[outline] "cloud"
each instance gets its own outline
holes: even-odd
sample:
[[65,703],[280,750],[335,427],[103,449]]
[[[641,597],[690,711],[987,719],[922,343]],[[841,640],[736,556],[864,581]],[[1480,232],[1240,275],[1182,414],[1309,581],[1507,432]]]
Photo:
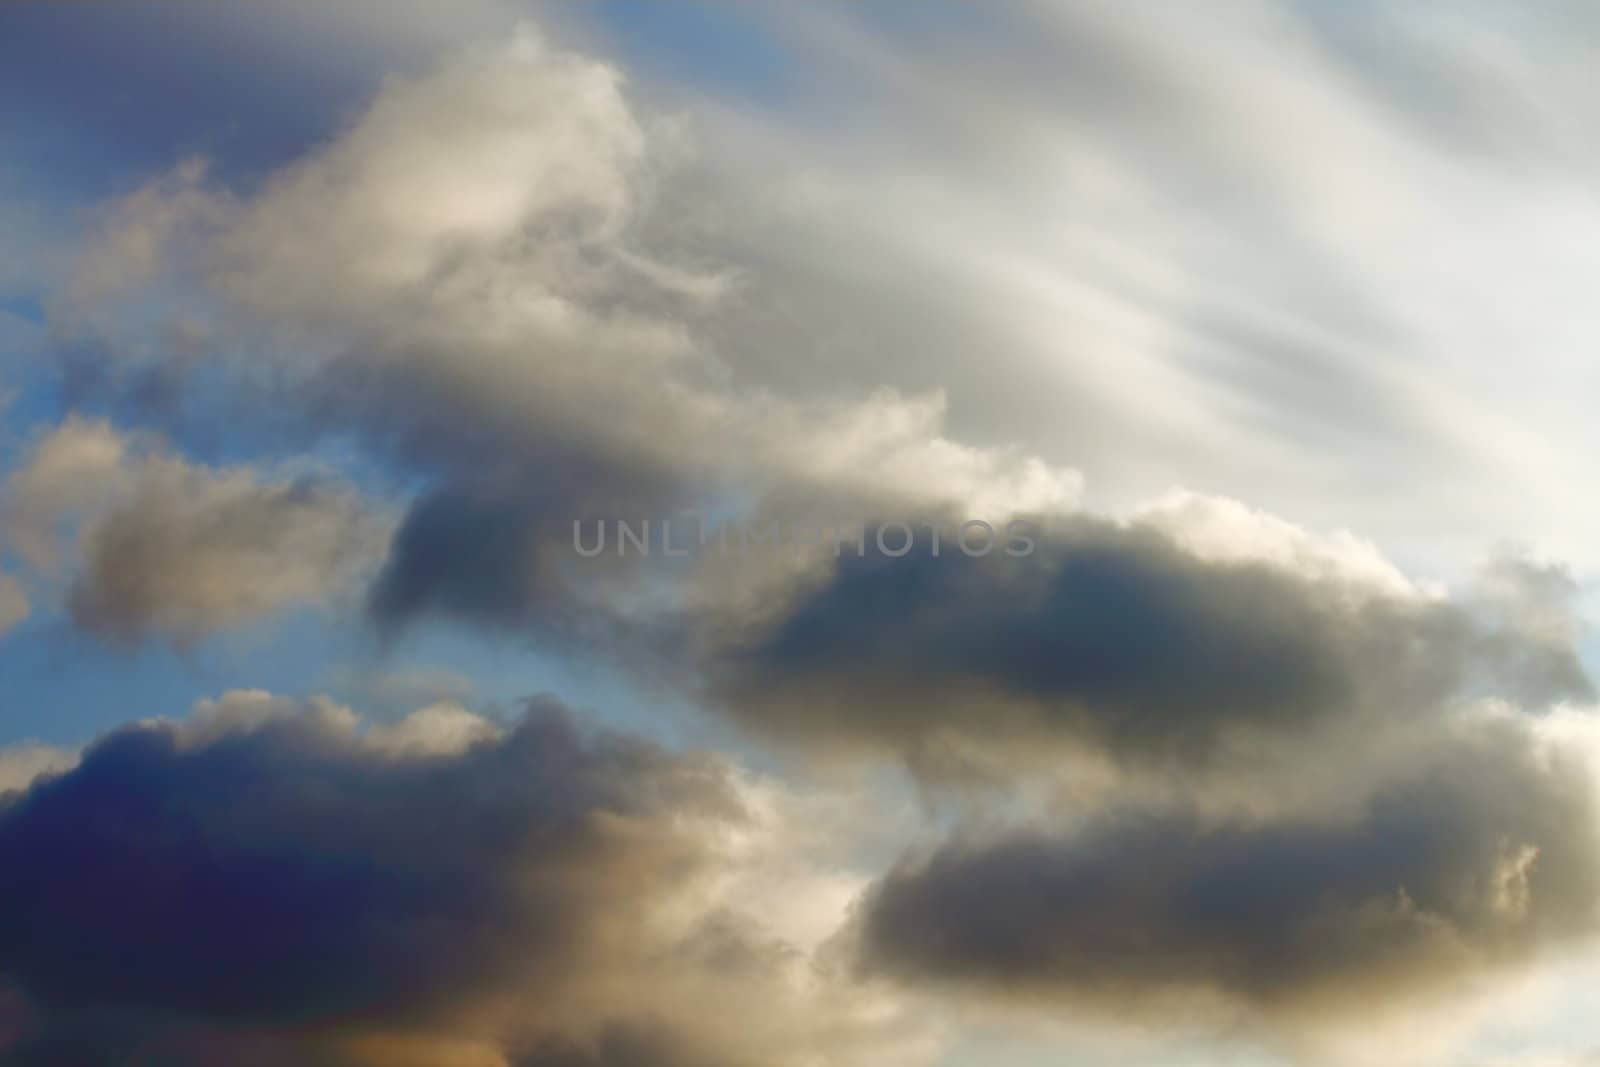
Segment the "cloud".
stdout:
[[3,498],[4,530],[13,549],[34,567],[51,574],[65,568],[71,577],[65,603],[77,625],[117,642],[135,643],[155,636],[185,644],[220,629],[243,625],[296,605],[325,605],[375,564],[387,539],[386,520],[349,488],[315,473],[268,480],[247,467],[217,468],[191,464],[149,438],[124,435],[103,421],[73,416],[40,440],[7,481]]
[[[685,1067],[702,1062],[691,1058],[675,1046],[671,1037],[639,1027],[615,1026],[604,1031],[587,1043],[558,1042],[550,1043],[519,1058],[512,1067]],[[715,1062],[708,1067],[720,1067]]]
[[500,737],[500,731],[491,723],[456,704],[440,703],[420,708],[393,724],[375,726],[367,732],[366,741],[384,751],[396,755],[457,755],[480,743],[492,743]]
[[[234,419],[293,444],[330,436],[414,492],[391,540],[374,536],[354,495],[325,479],[196,466],[101,424],[74,419],[42,446],[7,490],[9,547],[42,574],[64,568],[77,621],[112,638],[185,640],[363,584],[369,617],[387,632],[427,615],[506,629],[670,677],[769,740],[905,759],[916,771],[977,768],[1004,793],[1016,831],[977,830],[894,871],[864,902],[865,969],[901,982],[1102,1011],[1124,998],[1194,994],[1271,1016],[1336,1013],[1505,967],[1588,932],[1593,863],[1585,777],[1536,747],[1528,720],[1481,728],[1457,720],[1490,699],[1530,712],[1595,696],[1577,653],[1576,580],[1561,568],[1507,556],[1458,593],[1410,577],[1350,527],[1448,574],[1507,531],[1582,542],[1595,517],[1570,494],[1592,419],[1569,379],[1591,345],[1571,328],[1592,241],[1591,158],[1569,117],[1583,50],[1546,37],[1565,20],[1529,20],[1554,74],[1522,67],[1518,45],[1434,34],[1444,23],[1385,15],[1373,40],[1319,14],[1272,3],[1157,18],[1084,4],[1024,6],[1013,23],[927,27],[938,47],[908,49],[896,21],[843,5],[772,17],[850,110],[803,120],[698,99],[692,121],[656,111],[616,65],[524,30],[384,85],[366,109],[290,163],[244,181],[185,161],[115,206],[51,323],[74,386],[146,420]],[[79,768],[13,802],[0,826],[58,813],[63,846],[206,898],[191,916],[212,940],[178,950],[135,992],[114,951],[146,947],[132,923],[79,923],[107,945],[45,961],[13,934],[21,1056],[91,1059],[139,1043],[166,1058],[542,1064],[890,1062],[926,1051],[884,1031],[883,989],[837,978],[818,954],[695,895],[731,883],[824,902],[786,920],[816,937],[860,879],[784,868],[784,882],[728,873],[728,851],[749,838],[749,784],[708,771],[741,814],[685,797],[637,799],[607,771],[614,746],[486,720],[451,702],[363,732],[346,708],[238,693],[185,723],[114,734]],[[707,559],[677,567],[572,557],[572,520],[661,517],[685,506],[754,519],[1037,518],[1045,532],[1031,556]],[[257,927],[331,955],[326,976],[204,924],[228,908],[255,916],[240,870],[282,881]],[[171,799],[134,832],[109,832],[64,799],[124,782]],[[1517,88],[1464,99],[1478,138],[1416,139],[1417,107],[1460,82]],[[679,759],[657,752],[615,774],[645,788]],[[1387,46],[1445,63],[1399,81]],[[1113,765],[1104,782],[1058,788],[1083,760]],[[533,835],[537,849],[479,847],[495,829]],[[173,918],[139,897],[123,905],[152,931]],[[337,925],[320,908],[341,903],[378,921]]]
[[60,747],[32,741],[23,741],[0,746],[0,794],[15,790],[25,790],[38,777],[71,768],[76,762],[76,754]]
[[[724,644],[711,652],[711,691],[732,715],[774,735],[819,745],[859,745],[910,754],[953,734],[978,745],[1027,747],[1063,737],[1130,756],[1170,758],[1189,766],[1232,748],[1255,753],[1266,738],[1302,745],[1324,727],[1371,729],[1422,717],[1484,692],[1533,705],[1593,698],[1593,688],[1573,649],[1568,610],[1558,602],[1544,625],[1395,586],[1392,573],[1361,563],[1341,569],[1268,549],[1208,558],[1187,550],[1148,520],[1122,523],[1084,516],[1039,522],[1036,550],[1018,558],[996,551],[975,559],[948,543],[937,556],[924,532],[921,547],[902,557],[887,556],[870,537],[865,554],[848,549],[752,624],[722,626]],[[1508,563],[1498,573],[1520,591],[1528,573]]]
[[[947,389],[955,431],[971,441],[1022,440],[1047,460],[1080,468],[1102,501],[1119,508],[1182,484],[1238,498],[1316,528],[1352,527],[1431,565],[1468,566],[1486,537],[1515,536],[1587,564],[1596,512],[1569,490],[1586,475],[1566,459],[1590,450],[1582,408],[1561,395],[1581,345],[1571,328],[1582,252],[1570,235],[1600,219],[1576,191],[1593,183],[1596,159],[1569,104],[1596,26],[1569,6],[1505,20],[1478,10],[1411,12],[1364,4],[1358,18],[1304,3],[1253,3],[1203,17],[1194,12],[1131,13],[1114,4],[1028,3],[1012,18],[921,25],[931,48],[901,20],[847,5],[814,5],[767,25],[825,93],[776,108],[722,94],[700,107],[721,180],[711,204],[749,226],[750,284],[781,297],[747,311],[776,335],[800,321],[811,331],[801,359],[779,344],[766,350],[786,389],[838,390],[842,383]],[[1450,122],[1418,131],[1418,105]],[[1497,504],[1509,493],[1525,501],[1515,515]],[[1451,249],[1451,271],[1436,269],[1440,248]],[[733,195],[760,180],[760,197]]]
[[31,607],[27,594],[15,577],[0,571],[0,635],[27,619],[31,613]]
[[639,577],[639,568],[615,556],[591,562],[581,559],[573,549],[573,523],[608,523],[619,515],[659,515],[671,512],[670,482],[645,472],[561,460],[547,455],[517,477],[471,476],[433,490],[414,501],[395,533],[388,556],[368,592],[369,615],[382,627],[393,627],[425,614],[598,643],[604,640],[607,618],[616,611],[614,597]]
[[1593,790],[1585,769],[1515,718],[1442,726],[1427,758],[1377,789],[1351,818],[1211,822],[1187,811],[1108,810],[1094,814],[1076,831],[1029,827],[957,837],[924,857],[905,861],[872,891],[862,915],[863,966],[917,983],[975,989],[1049,1007],[1079,1002],[1122,1016],[1170,1010],[1178,997],[1207,994],[1272,1016],[1348,1016],[1407,1006],[1418,995],[1459,992],[1476,976],[1594,933],[1600,889]]
[[[525,622],[553,592],[537,522],[551,522],[565,541],[570,521],[600,508],[747,507],[771,494],[971,506],[992,514],[1071,506],[1082,487],[1076,474],[1008,444],[976,447],[945,434],[948,401],[936,387],[912,393],[883,388],[835,398],[790,397],[744,371],[796,337],[718,335],[711,325],[738,304],[740,267],[684,213],[679,163],[693,148],[680,123],[638,111],[612,65],[554,46],[527,26],[506,45],[466,50],[423,77],[393,81],[341,134],[270,176],[248,196],[214,188],[201,168],[183,167],[127,198],[110,216],[103,239],[84,254],[86,280],[163,272],[164,283],[191,294],[194,318],[233,339],[228,350],[174,358],[139,340],[149,323],[108,303],[64,329],[84,341],[92,376],[137,395],[159,380],[167,390],[227,383],[238,418],[251,418],[236,397],[256,394],[280,431],[353,434],[379,458],[422,485],[373,600],[375,614],[391,622],[430,612],[500,624]],[[495,550],[481,562],[451,546],[486,537]]]
[[[363,730],[351,711],[329,702],[239,691],[199,705],[189,719],[124,726],[89,746],[76,766],[0,802],[0,972],[9,988],[9,1025],[0,1025],[0,1063],[112,1063],[133,1048],[167,1063],[249,1062],[535,1064],[811,1063],[906,1062],[880,1006],[871,1019],[851,1019],[848,986],[825,983],[800,951],[728,908],[722,887],[740,880],[725,842],[773,824],[747,811],[742,787],[726,765],[617,735],[581,731],[553,700],[537,701],[521,719],[500,727],[460,709],[427,708],[393,726]],[[724,1019],[706,1003],[762,1002],[765,1021]]]
[[[694,855],[693,845],[654,817],[655,809],[718,814],[731,802],[711,774],[676,764],[662,753],[610,739],[590,745],[553,711],[526,721],[498,743],[442,759],[386,756],[387,740],[368,749],[338,716],[260,695],[242,694],[201,710],[198,725],[127,727],[89,748],[77,770],[12,801],[0,819],[0,853],[5,853],[7,914],[32,916],[0,933],[0,968],[52,1011],[113,1004],[160,1019],[177,1016],[250,1028],[352,1026],[378,1021],[435,1024],[502,983],[552,984],[582,964],[583,942],[601,927],[626,871],[666,870]],[[92,887],[118,885],[110,901]]]
[[[983,490],[1017,475],[1004,447],[1020,440],[1058,478],[1070,464],[1116,507],[1186,484],[1244,499],[1316,528],[1352,527],[1454,567],[1476,556],[1484,536],[1556,539],[1569,558],[1587,559],[1595,514],[1568,491],[1589,434],[1583,409],[1544,375],[1508,371],[1504,352],[1561,370],[1585,347],[1571,325],[1593,212],[1583,197],[1594,161],[1570,118],[1590,24],[1566,10],[1531,15],[1514,30],[1443,12],[1334,18],[1295,4],[1242,5],[1216,17],[1130,15],[1106,4],[1033,5],[972,35],[941,25],[935,49],[908,48],[897,22],[837,4],[757,19],[759,32],[837,91],[795,113],[742,100],[694,98],[689,120],[649,107],[654,85],[527,31],[509,45],[461,53],[427,76],[397,79],[334,138],[247,188],[193,178],[189,230],[166,250],[218,319],[251,307],[275,339],[244,359],[303,376],[329,422],[376,417],[373,437],[425,451],[517,452],[519,422],[646,455],[671,447],[689,467],[808,465],[787,426],[800,425],[812,445],[856,403],[862,420],[910,415],[943,395],[936,439],[904,443],[928,464],[864,454],[845,466],[930,470],[921,491]],[[1418,137],[1418,112],[1451,116],[1486,137]],[[325,389],[317,374],[336,353],[368,402]],[[162,233],[176,190],[126,220],[135,233]],[[1496,505],[1514,490],[1526,503],[1513,515]],[[1438,248],[1452,249],[1453,271],[1436,270]],[[885,385],[899,404],[863,401]]]
[[385,658],[373,661],[359,660],[331,667],[327,676],[328,685],[334,692],[352,695],[354,702],[379,715],[400,715],[419,706],[435,703],[458,705],[471,701],[477,686],[471,677],[443,665],[427,663],[413,664],[398,663]]

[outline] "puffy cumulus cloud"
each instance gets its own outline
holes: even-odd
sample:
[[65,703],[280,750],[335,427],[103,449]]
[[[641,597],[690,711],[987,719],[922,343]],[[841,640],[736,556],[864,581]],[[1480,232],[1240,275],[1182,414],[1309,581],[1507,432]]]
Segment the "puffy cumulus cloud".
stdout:
[[1209,1002],[1214,1009],[1254,1011],[1293,1025],[1412,1008],[1418,995],[1458,996],[1482,975],[1592,934],[1600,917],[1600,859],[1592,781],[1579,761],[1541,737],[1525,720],[1497,716],[1442,726],[1428,755],[1375,789],[1349,818],[1217,821],[1183,810],[1105,810],[1076,827],[978,831],[902,863],[870,892],[860,917],[862,965],[916,983],[978,990],[1051,1008],[1079,1002],[1123,1017]]
[[733,905],[745,838],[782,829],[728,766],[621,736],[581,732],[558,704],[540,700],[518,721],[497,725],[458,708],[428,708],[387,727],[366,728],[340,705],[242,690],[199,705],[188,719],[124,726],[86,748],[78,765],[0,800],[0,1000],[0,1063],[124,1063],[131,1054],[171,1064],[245,1063],[535,1065],[919,1063],[927,1047],[883,998],[856,987]]
[[[1486,692],[1537,706],[1594,695],[1566,628],[1523,621],[1524,612],[1495,612],[1403,587],[1362,553],[1355,567],[1303,566],[1298,554],[1242,548],[1224,556],[1191,552],[1157,523],[1079,517],[1039,522],[1032,553],[1014,556],[998,548],[976,558],[947,542],[936,556],[927,534],[911,553],[890,557],[870,536],[864,554],[851,547],[759,618],[711,626],[711,690],[735,716],[771,733],[817,744],[875,747],[914,755],[953,736],[977,745],[1024,750],[1052,737],[1072,739],[1124,755],[1174,758],[1180,766],[1230,749],[1259,755],[1264,738],[1285,741],[1289,753],[1324,730],[1374,730],[1421,719]],[[1530,574],[1506,564],[1494,580],[1522,591]]]
[[1232,499],[1175,489],[1135,509],[1133,519],[1169,534],[1177,545],[1205,560],[1220,562],[1266,562],[1312,577],[1352,582],[1400,595],[1423,592],[1372,543],[1342,529],[1321,537],[1282,519]]
[[[86,276],[148,274],[120,265],[129,246],[139,266],[155,258],[170,285],[185,286],[212,330],[226,323],[241,355],[173,356],[136,340],[141,325],[108,303],[80,314],[69,333],[91,338],[108,380],[184,382],[204,368],[207,384],[268,391],[274,416],[358,436],[383,457],[433,481],[407,518],[373,605],[386,620],[432,611],[492,621],[522,620],[529,606],[570,594],[547,561],[546,525],[566,541],[570,521],[604,509],[613,517],[711,504],[727,508],[778,493],[982,508],[987,515],[1072,506],[1080,490],[1078,475],[1012,447],[964,444],[946,434],[947,400],[937,387],[816,397],[789,396],[752,371],[772,349],[806,343],[794,333],[718,333],[748,295],[734,249],[683,207],[705,192],[680,172],[695,148],[680,123],[639,115],[615,67],[551,45],[527,27],[506,44],[463,52],[427,76],[393,82],[342,133],[242,196],[212,188],[200,168],[179,168],[112,211],[104,240],[84,253]],[[457,542],[487,537],[494,552],[454,553]],[[145,252],[164,236],[165,256]]]
[[1502,552],[1481,568],[1472,599],[1477,611],[1503,628],[1523,636],[1514,653],[1526,671],[1551,678],[1571,677],[1575,666],[1571,652],[1584,636],[1586,628],[1578,609],[1580,588],[1566,564],[1543,561],[1515,552]]
[[0,747],[0,794],[10,791],[26,789],[38,777],[68,769],[76,763],[76,754],[60,747],[33,741],[22,741]]
[[[647,137],[623,98],[620,72],[607,64],[549,47],[528,27],[503,47],[476,50],[428,76],[390,86],[354,125],[332,144],[279,174],[233,219],[220,254],[239,271],[228,284],[251,303],[349,322],[349,300],[381,309],[431,283],[542,281],[546,283],[515,298],[553,332],[628,327],[626,314],[607,322],[585,298],[597,296],[623,264],[614,260],[614,243],[635,205],[633,177],[644,160]],[[509,270],[499,278],[479,271],[495,262]],[[591,266],[580,253],[587,247],[605,259]]]
[[271,725],[287,723],[306,731],[331,737],[345,737],[354,734],[359,724],[358,716],[352,709],[323,696],[300,699],[278,695],[259,689],[230,690],[219,698],[203,698],[195,702],[188,717],[176,722],[149,720],[146,724],[159,724],[170,730],[177,747],[184,749],[202,748],[232,734],[248,734]]
[[457,755],[476,744],[498,740],[500,732],[493,723],[454,703],[440,703],[426,706],[411,713],[393,724],[375,726],[365,735],[368,744],[397,755]]
[[107,422],[74,416],[42,438],[9,478],[0,499],[7,542],[20,557],[47,574],[68,574],[67,606],[76,624],[115,641],[136,642],[153,636],[184,643],[300,604],[325,604],[376,565],[387,539],[387,522],[347,486],[314,474],[267,479],[247,467],[216,468],[193,464],[166,451],[156,439],[122,434]]
[[34,445],[25,462],[10,474],[5,487],[4,531],[10,548],[35,568],[48,569],[61,566],[60,529],[71,516],[93,509],[100,501],[114,496],[119,490],[129,442],[106,421],[73,417]]

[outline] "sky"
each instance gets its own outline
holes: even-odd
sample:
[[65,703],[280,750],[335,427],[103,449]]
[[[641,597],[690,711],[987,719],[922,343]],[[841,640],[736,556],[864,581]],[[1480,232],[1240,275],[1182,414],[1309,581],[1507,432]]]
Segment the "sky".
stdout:
[[316,1067],[1232,1067],[1591,1067],[1600,972],[1599,643],[1600,508],[1588,490],[1600,267],[1600,18],[1584,3],[1093,2],[712,4],[707,1],[10,4],[0,7],[0,765],[0,1065],[312,1065]]

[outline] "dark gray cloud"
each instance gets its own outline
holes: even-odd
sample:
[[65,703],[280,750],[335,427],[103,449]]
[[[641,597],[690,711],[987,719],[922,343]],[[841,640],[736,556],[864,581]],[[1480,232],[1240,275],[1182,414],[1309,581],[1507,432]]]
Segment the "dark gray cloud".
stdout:
[[[23,1005],[7,1063],[219,1063],[207,1048],[228,1048],[227,1062],[251,1062],[247,1049],[296,1047],[295,1062],[378,1063],[353,1050],[372,1034],[431,1040],[485,1038],[469,1017],[487,999],[512,993],[546,1004],[528,1028],[555,1042],[571,1021],[581,1048],[586,1021],[562,1019],[549,1003],[601,967],[595,940],[644,938],[648,925],[638,887],[660,878],[667,890],[689,880],[706,853],[690,824],[738,820],[740,807],[718,768],[617,736],[583,736],[555,706],[543,705],[503,735],[454,753],[396,758],[324,714],[276,714],[252,726],[228,725],[208,733],[164,725],[124,727],[88,749],[77,768],[6,797],[0,810],[0,971]],[[645,1063],[637,1039],[594,1063]],[[149,1048],[152,1059],[129,1061],[111,1049]]]
[[482,1048],[454,1049],[411,1036],[363,1048],[361,1044],[308,1033],[288,1035],[278,1031],[153,1018],[149,1013],[88,1009],[54,1015],[46,1026],[40,1017],[22,1019],[22,1037],[10,1048],[0,1047],[0,1064],[12,1067],[209,1067],[222,1063],[234,1067],[377,1067],[473,1067],[489,1063],[520,1067],[723,1067],[727,1060],[711,1057],[669,1028],[651,1021],[609,1024],[583,1036],[542,1039],[526,1052],[491,1060]]
[[275,1067],[288,1062],[309,1067],[355,1067],[357,1062],[305,1035],[283,1035],[237,1027],[220,1027],[166,1018],[148,1012],[97,1008],[46,1012],[13,995],[10,1018],[0,1011],[7,1039],[0,1043],[0,1063],[8,1067],[200,1067],[221,1062],[238,1067]]
[[547,1042],[515,1060],[512,1067],[722,1067],[724,1062],[703,1059],[704,1053],[686,1049],[680,1039],[669,1030],[647,1024],[616,1024],[603,1027],[585,1040],[561,1039]]
[[398,528],[387,558],[368,595],[369,614],[383,627],[392,628],[427,614],[485,625],[520,629],[532,635],[580,638],[600,644],[612,623],[603,607],[606,591],[620,579],[638,576],[635,562],[610,553],[588,560],[574,550],[573,523],[581,523],[592,539],[596,525],[668,514],[669,482],[595,462],[565,461],[538,455],[526,456],[526,468],[518,475],[462,477],[444,483],[414,501]]
[[1568,639],[1521,626],[1522,612],[1478,613],[1452,601],[1383,592],[1262,562],[1205,560],[1152,526],[1080,518],[1051,521],[1032,555],[969,557],[947,543],[936,558],[927,540],[903,558],[886,557],[869,538],[864,556],[847,550],[824,578],[802,588],[785,608],[736,634],[716,665],[717,690],[732,713],[764,729],[825,744],[836,739],[911,748],[938,731],[953,729],[973,737],[1064,734],[1136,753],[1200,753],[1232,731],[1292,733],[1339,717],[1416,718],[1459,696],[1492,693],[1533,704],[1591,697],[1593,690]]
[[973,986],[1021,997],[1096,1000],[1129,1012],[1144,994],[1212,991],[1264,1008],[1370,1005],[1527,957],[1538,948],[1593,932],[1600,902],[1600,868],[1591,786],[1579,763],[1540,747],[1524,723],[1506,720],[1442,731],[1430,760],[1377,790],[1353,818],[1321,821],[1218,822],[1187,812],[1104,812],[1076,833],[1033,828],[954,839],[925,858],[905,861],[873,890],[862,913],[863,966],[914,982]]

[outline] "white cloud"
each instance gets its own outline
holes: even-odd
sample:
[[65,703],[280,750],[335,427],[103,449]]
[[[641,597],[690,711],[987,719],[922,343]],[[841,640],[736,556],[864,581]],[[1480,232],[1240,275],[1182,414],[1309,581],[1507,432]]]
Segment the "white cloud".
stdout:
[[452,703],[438,703],[417,709],[394,723],[373,725],[365,734],[365,741],[377,750],[397,756],[457,755],[474,744],[495,739],[501,736],[501,730],[493,722]]
[[70,769],[77,761],[76,753],[60,747],[32,741],[22,741],[0,746],[0,794],[13,790],[25,790],[40,776]]
[[99,259],[147,261],[152,233],[168,235],[169,268],[186,269],[280,340],[231,367],[243,380],[277,382],[284,371],[314,383],[324,417],[356,421],[439,464],[486,437],[502,457],[576,448],[657,466],[706,488],[795,486],[907,496],[1001,512],[1070,506],[1079,492],[1078,475],[1013,447],[978,447],[947,435],[945,398],[936,390],[872,390],[823,402],[789,396],[740,371],[772,347],[791,350],[801,339],[757,332],[722,339],[718,322],[737,312],[743,265],[716,250],[687,252],[708,236],[677,220],[673,165],[684,149],[676,126],[636,115],[614,67],[551,46],[525,26],[508,45],[465,52],[423,79],[392,82],[362,116],[330,143],[276,174],[253,196],[240,198],[204,185],[201,171],[189,166],[126,199],[86,269],[100,274]]

